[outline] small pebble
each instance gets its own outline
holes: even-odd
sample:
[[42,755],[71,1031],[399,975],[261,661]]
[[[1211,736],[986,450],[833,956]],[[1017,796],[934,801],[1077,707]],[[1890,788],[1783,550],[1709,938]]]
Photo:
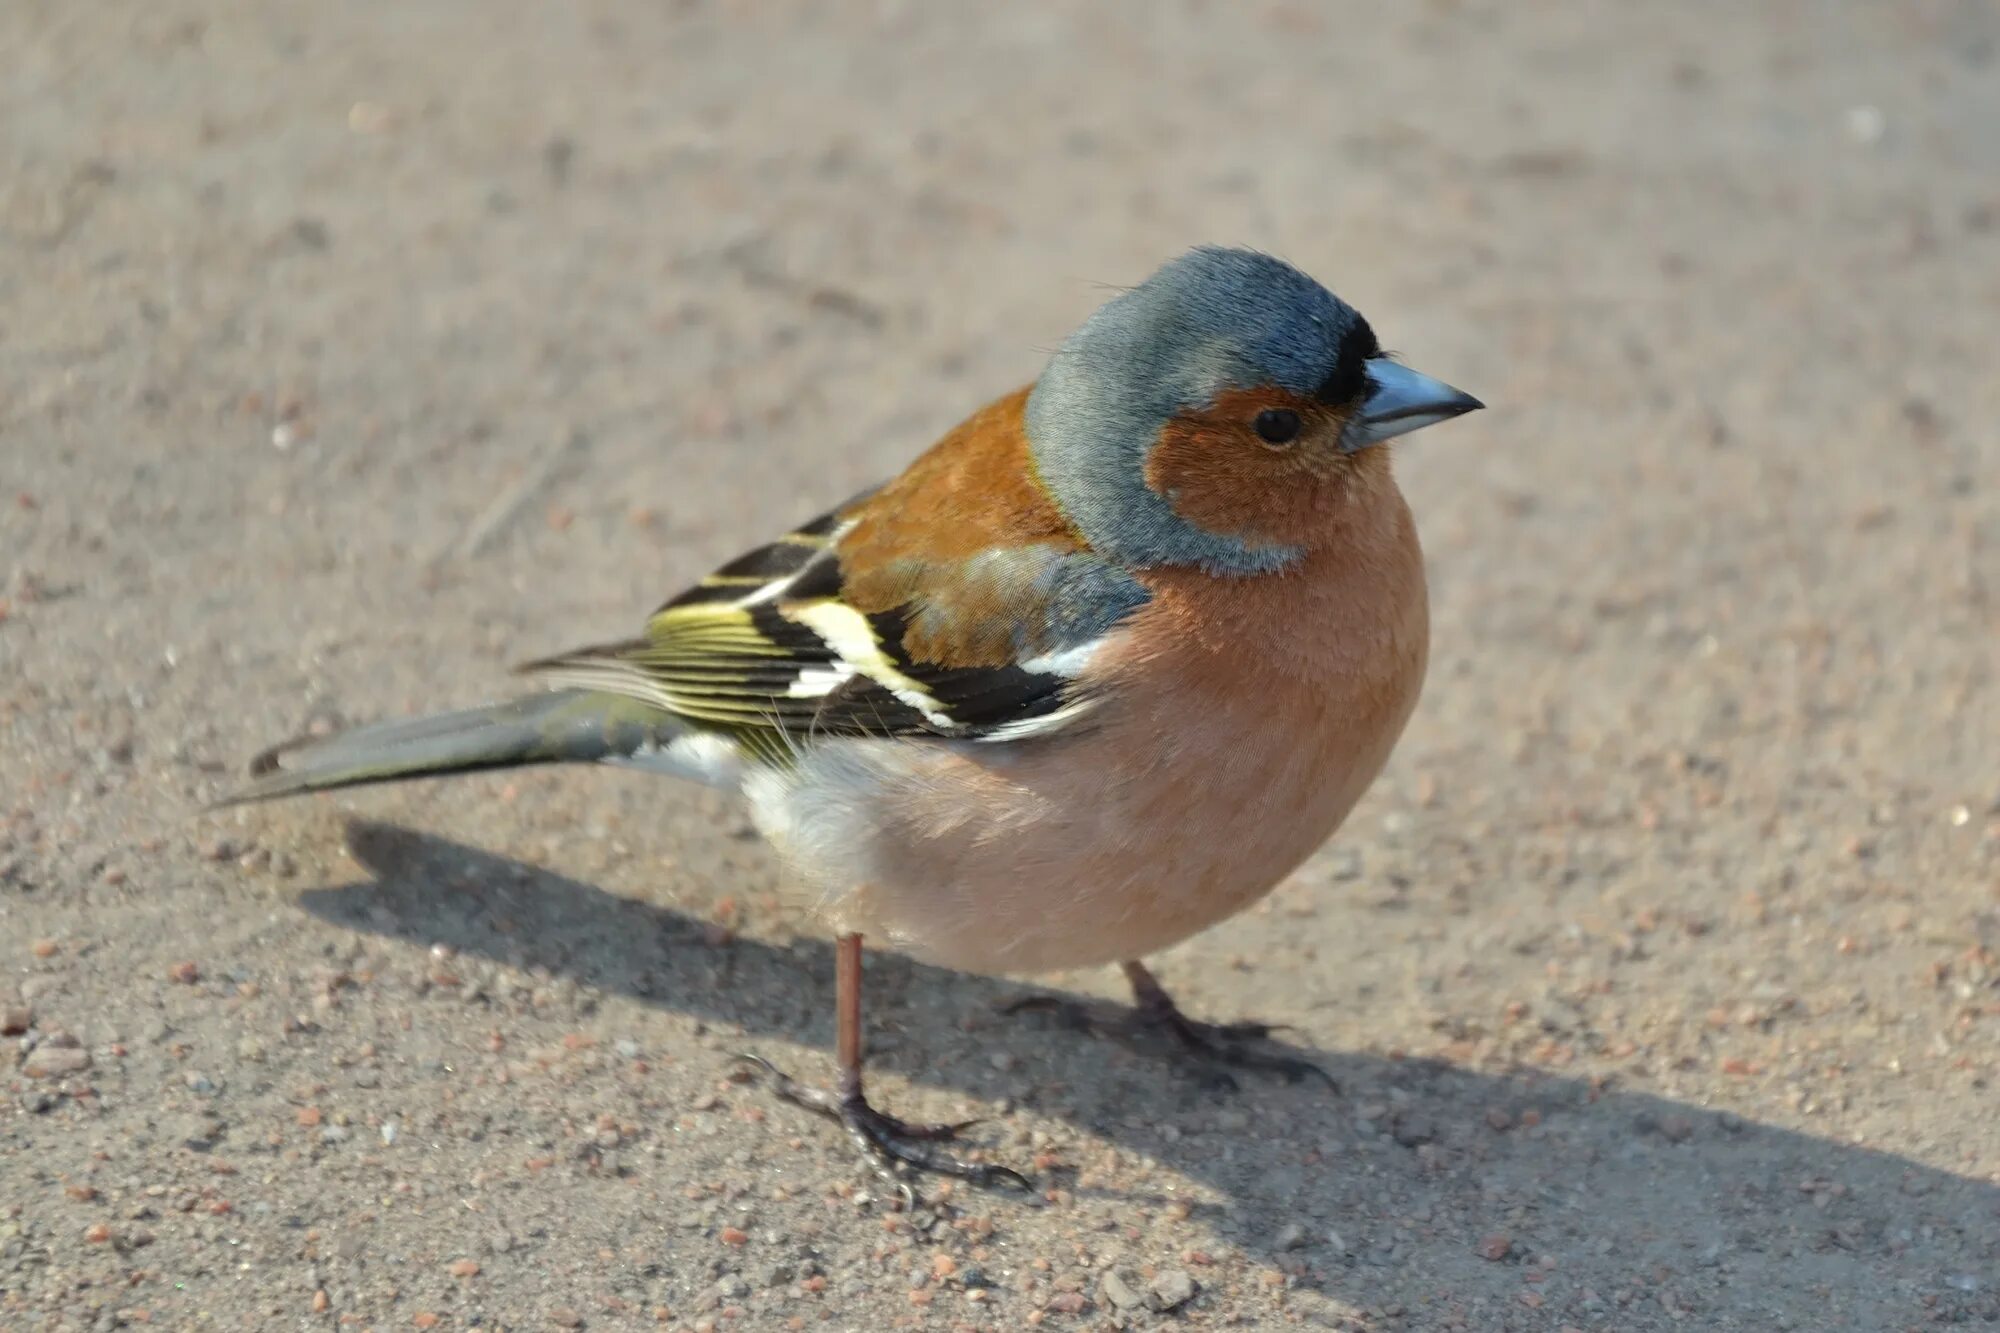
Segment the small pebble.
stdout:
[[1137,1308],[1144,1303],[1144,1297],[1118,1269],[1106,1271],[1101,1279],[1099,1288],[1100,1294],[1107,1303],[1120,1310]]
[[22,1070],[28,1077],[62,1077],[82,1072],[90,1068],[92,1061],[88,1052],[76,1047],[58,1046],[44,1043],[31,1051],[22,1065]]
[[1171,1311],[1185,1304],[1193,1298],[1199,1288],[1190,1275],[1180,1269],[1170,1269],[1159,1273],[1151,1282],[1147,1302],[1154,1309],[1161,1312]]
[[1435,1127],[1427,1117],[1415,1114],[1400,1114],[1394,1119],[1392,1131],[1394,1140],[1403,1147],[1414,1148],[1432,1142],[1436,1136]]

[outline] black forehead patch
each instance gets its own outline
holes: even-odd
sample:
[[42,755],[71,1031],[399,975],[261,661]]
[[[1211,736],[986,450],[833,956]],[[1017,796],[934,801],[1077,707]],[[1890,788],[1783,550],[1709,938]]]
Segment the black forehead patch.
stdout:
[[1330,405],[1344,405],[1352,403],[1364,395],[1367,389],[1366,362],[1380,355],[1380,346],[1372,327],[1357,313],[1337,345],[1335,366],[1315,390],[1314,397]]

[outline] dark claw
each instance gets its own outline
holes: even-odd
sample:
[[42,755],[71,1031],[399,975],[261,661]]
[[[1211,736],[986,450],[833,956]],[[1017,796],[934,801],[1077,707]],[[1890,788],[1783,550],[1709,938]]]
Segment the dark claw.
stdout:
[[1065,1026],[1136,1046],[1148,1038],[1167,1038],[1179,1058],[1193,1064],[1196,1077],[1203,1086],[1218,1091],[1237,1091],[1240,1084],[1227,1070],[1234,1068],[1278,1074],[1294,1083],[1315,1077],[1337,1095],[1340,1090],[1337,1081],[1319,1065],[1299,1058],[1253,1050],[1243,1043],[1267,1040],[1273,1033],[1289,1030],[1286,1025],[1249,1021],[1215,1025],[1189,1019],[1167,999],[1151,1000],[1107,1020],[1090,1006],[1054,995],[1024,996],[1003,1006],[1002,1013],[1040,1012],[1049,1014]]
[[992,1164],[967,1162],[949,1154],[912,1145],[952,1140],[979,1120],[941,1123],[910,1123],[877,1110],[868,1103],[858,1085],[841,1093],[800,1085],[764,1058],[743,1052],[737,1058],[762,1068],[771,1078],[776,1096],[839,1122],[878,1175],[897,1190],[907,1212],[914,1209],[918,1198],[906,1177],[910,1172],[951,1176],[987,1188],[1004,1183],[1032,1193],[1034,1185],[1027,1177],[1009,1168]]

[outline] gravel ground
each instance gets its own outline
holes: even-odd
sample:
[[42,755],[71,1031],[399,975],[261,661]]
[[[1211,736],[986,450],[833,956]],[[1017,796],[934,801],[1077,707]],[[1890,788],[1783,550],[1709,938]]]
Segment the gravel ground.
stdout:
[[[2000,375],[2000,16],[1983,0],[1876,5],[873,5],[12,0],[0,8],[0,1302],[0,1328],[1217,1328],[1893,1330],[2000,1320],[2000,609]],[[814,1078],[828,1067],[831,954],[732,804],[618,772],[507,774],[199,816],[260,745],[305,727],[490,698],[513,660],[615,633],[709,564],[894,468],[974,405],[1018,383],[1111,284],[1201,240],[1264,245],[1327,279],[1417,364],[1479,393],[1492,410],[1400,452],[1433,567],[1436,647],[1427,698],[1389,771],[1339,838],[1258,909],[1158,961],[1191,1010],[1285,1021],[1344,1092],[1258,1081],[1218,1098],[1143,1057],[994,1009],[1030,984],[1114,998],[1112,971],[1015,982],[872,961],[880,1099],[909,1115],[985,1115],[984,1143],[1039,1175],[1040,1198],[960,1190],[899,1216],[827,1127],[731,1078],[730,1052],[749,1048]]]

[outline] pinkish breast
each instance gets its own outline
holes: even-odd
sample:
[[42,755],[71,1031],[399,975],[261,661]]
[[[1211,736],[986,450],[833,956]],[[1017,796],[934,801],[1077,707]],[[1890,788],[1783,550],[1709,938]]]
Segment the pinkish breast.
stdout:
[[988,972],[1036,972],[1138,957],[1181,941],[1258,900],[1331,836],[1382,768],[1418,700],[1427,657],[1427,605],[1420,549],[1407,508],[1391,485],[1350,516],[1351,529],[1286,574],[1225,581],[1182,571],[1147,574],[1153,598],[1091,663],[1107,697],[1079,731],[1014,745],[865,743],[808,757],[780,791],[751,792],[767,831],[805,877],[825,890],[821,902],[832,922],[941,964]]

